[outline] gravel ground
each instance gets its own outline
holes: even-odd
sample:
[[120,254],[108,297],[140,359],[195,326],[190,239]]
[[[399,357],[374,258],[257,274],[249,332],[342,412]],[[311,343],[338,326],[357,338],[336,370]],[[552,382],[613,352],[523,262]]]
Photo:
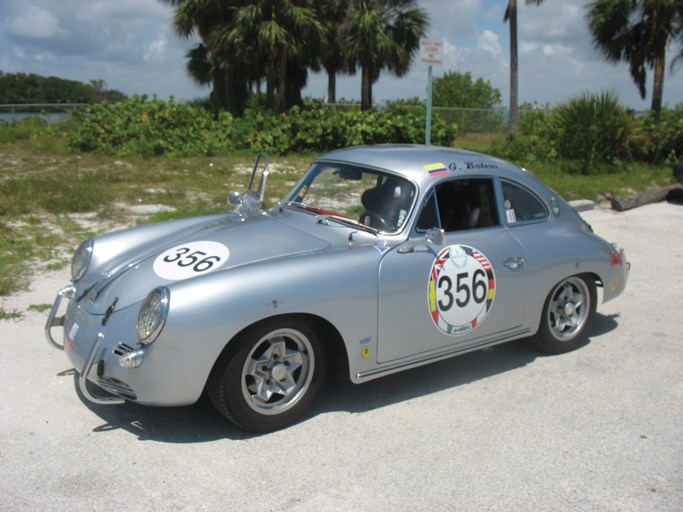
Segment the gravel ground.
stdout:
[[57,290],[67,282],[67,272],[37,275],[29,291],[2,299],[0,307],[26,312],[23,321],[0,321],[0,511],[67,510],[380,511],[461,510],[548,511],[683,511],[683,353],[679,317],[683,303],[683,204],[658,203],[622,213],[599,209],[582,213],[598,233],[625,246],[633,268],[625,295],[601,306],[590,343],[573,353],[545,357],[523,342],[515,342],[357,386],[337,380],[329,383],[308,419],[284,431],[258,436],[247,435],[229,425],[204,402],[185,408],[156,409],[130,404],[108,408],[87,403],[77,394],[74,373],[63,354],[50,348],[42,335],[46,314],[25,310],[30,305],[51,303]]

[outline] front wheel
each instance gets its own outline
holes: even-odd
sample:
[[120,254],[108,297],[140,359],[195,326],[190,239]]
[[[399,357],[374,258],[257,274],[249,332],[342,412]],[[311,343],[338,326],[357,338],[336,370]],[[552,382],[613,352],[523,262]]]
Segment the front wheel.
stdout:
[[322,384],[325,371],[325,358],[324,349],[315,330],[307,322],[294,318],[265,321],[244,331],[220,357],[209,379],[208,391],[211,401],[221,414],[243,429],[255,432],[266,432],[276,430],[292,423],[301,418],[315,398]]
[[595,317],[596,309],[596,289],[595,282],[592,276],[585,274],[570,277],[557,284],[549,294],[544,305],[539,330],[534,339],[537,346],[543,350],[552,353],[563,353],[573,350],[583,344],[587,337]]

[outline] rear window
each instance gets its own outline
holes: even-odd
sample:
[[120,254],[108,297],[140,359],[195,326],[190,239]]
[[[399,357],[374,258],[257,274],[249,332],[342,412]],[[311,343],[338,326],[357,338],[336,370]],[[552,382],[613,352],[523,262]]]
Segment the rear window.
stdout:
[[545,220],[548,216],[548,212],[544,204],[535,194],[525,187],[502,179],[502,184],[504,199],[504,209],[506,218],[508,225],[515,225],[523,223],[536,222]]

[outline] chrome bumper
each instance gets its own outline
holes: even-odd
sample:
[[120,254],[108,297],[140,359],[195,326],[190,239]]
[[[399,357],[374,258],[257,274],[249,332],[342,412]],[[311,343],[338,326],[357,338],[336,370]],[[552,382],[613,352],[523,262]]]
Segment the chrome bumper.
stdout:
[[86,385],[87,381],[87,377],[95,364],[95,359],[101,345],[104,340],[104,336],[102,333],[98,333],[97,340],[93,345],[92,349],[84,363],[83,367],[79,373],[79,388],[84,397],[86,397],[90,402],[101,405],[112,405],[125,403],[125,400],[117,397],[99,397],[94,395],[89,392]]
[[[108,405],[121,404],[126,403],[124,399],[116,397],[101,397],[93,395],[87,388],[87,377],[96,365],[96,357],[104,340],[104,334],[100,332],[97,336],[97,340],[94,343],[79,372],[78,380],[79,388],[83,396],[90,402],[101,405]],[[59,291],[48,317],[45,327],[45,334],[48,342],[54,347],[60,350],[64,350],[65,346],[54,339],[51,332],[53,327],[64,327],[65,321],[65,315],[57,316],[59,310],[62,302],[65,297],[69,300],[73,299],[75,294],[76,288],[73,286],[67,286]]]
[[56,341],[53,337],[51,331],[52,327],[63,327],[65,318],[64,315],[57,317],[56,315],[65,296],[69,301],[74,297],[76,289],[75,287],[70,285],[64,288],[59,291],[48,317],[45,327],[45,334],[48,342],[54,347],[60,350],[64,350],[64,344]]

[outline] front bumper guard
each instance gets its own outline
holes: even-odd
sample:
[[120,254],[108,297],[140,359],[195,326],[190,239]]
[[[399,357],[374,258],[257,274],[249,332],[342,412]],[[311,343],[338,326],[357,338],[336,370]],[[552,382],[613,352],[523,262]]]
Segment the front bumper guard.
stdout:
[[76,291],[75,287],[70,285],[60,290],[57,294],[57,296],[50,312],[45,327],[45,335],[49,343],[55,348],[60,350],[64,350],[64,344],[57,341],[53,338],[51,331],[52,327],[64,327],[65,317],[64,315],[58,317],[56,316],[62,301],[65,297],[70,301],[74,296]]
[[79,374],[78,382],[80,391],[90,402],[101,405],[113,405],[125,403],[125,400],[117,397],[102,397],[91,394],[87,388],[87,377],[95,364],[95,359],[101,345],[104,340],[104,335],[100,332],[97,337],[97,340],[94,344]]
[[[79,373],[78,379],[78,383],[81,394],[90,402],[101,405],[112,405],[125,403],[124,399],[116,397],[105,397],[93,395],[87,388],[87,378],[93,368],[96,364],[96,357],[104,340],[104,334],[100,332],[87,357]],[[64,288],[59,291],[48,317],[45,327],[45,333],[47,340],[51,346],[60,350],[64,350],[65,345],[54,339],[51,331],[53,327],[64,327],[65,321],[65,315],[57,316],[59,309],[64,298],[71,300],[75,294],[76,288],[70,285]]]

